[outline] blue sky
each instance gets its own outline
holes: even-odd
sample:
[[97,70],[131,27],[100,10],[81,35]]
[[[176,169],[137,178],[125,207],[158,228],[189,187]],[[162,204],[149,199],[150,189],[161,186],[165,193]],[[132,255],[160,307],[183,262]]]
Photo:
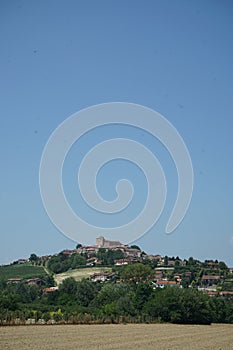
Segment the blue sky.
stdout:
[[[174,165],[157,141],[151,140],[150,136],[131,129],[100,130],[100,135],[95,133],[84,140],[82,150],[87,149],[94,140],[105,139],[107,135],[124,134],[137,140],[141,137],[155,152],[164,168],[168,184],[168,198],[164,212],[156,226],[136,242],[147,252],[164,254],[186,258],[193,256],[200,259],[210,258],[223,260],[233,267],[233,161],[233,140],[232,136],[233,118],[233,7],[232,1],[182,1],[54,1],[11,1],[1,0],[0,5],[0,97],[1,126],[0,131],[1,180],[0,195],[1,224],[0,229],[0,265],[22,257],[28,257],[32,252],[41,255],[60,251],[65,248],[73,248],[75,244],[59,232],[50,221],[43,207],[39,189],[39,165],[44,146],[53,130],[70,115],[82,109],[99,103],[117,101],[138,103],[153,109],[165,116],[181,134],[190,152],[193,164],[195,177],[193,197],[188,213],[181,224],[171,236],[163,232],[175,198],[177,182]],[[98,184],[104,195],[111,195],[111,179],[113,174],[121,174],[127,167],[127,172],[140,187],[140,191],[136,193],[135,211],[139,209],[144,196],[143,178],[139,172],[135,172],[131,165],[125,167],[120,164],[120,168],[103,169],[103,182],[99,177]],[[73,194],[77,165],[74,145],[64,167],[64,187],[75,208],[79,210],[79,202]]]

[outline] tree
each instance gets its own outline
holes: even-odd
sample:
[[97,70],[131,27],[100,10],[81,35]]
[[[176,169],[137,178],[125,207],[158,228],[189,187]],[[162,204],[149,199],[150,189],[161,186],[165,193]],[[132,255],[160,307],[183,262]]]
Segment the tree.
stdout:
[[120,299],[119,298],[124,296],[128,293],[130,289],[129,286],[124,283],[119,284],[107,283],[106,285],[105,283],[97,295],[95,299],[93,304],[98,307],[101,305],[111,304],[111,303],[115,302]]
[[62,252],[57,255],[52,257],[48,262],[48,269],[55,273],[60,273],[68,270],[70,266],[69,262],[69,258],[64,254]]
[[134,304],[136,309],[141,312],[142,309],[145,303],[146,302],[148,301],[153,292],[153,290],[152,286],[148,283],[139,283],[137,286],[134,299]]
[[83,280],[79,282],[77,282],[76,295],[78,304],[82,306],[88,306],[91,301],[93,301],[97,294],[97,289],[95,284],[94,283],[87,280]]
[[115,260],[123,259],[124,258],[124,254],[120,249],[116,250],[107,250],[103,248],[99,248],[99,250],[97,254],[97,258],[101,261],[103,265],[114,265]]
[[74,269],[79,267],[81,266],[85,266],[86,264],[86,258],[83,256],[79,254],[73,254],[70,259],[70,261],[69,266]]
[[156,290],[153,295],[145,305],[144,310],[151,316],[166,322],[189,324],[210,324],[212,321],[212,313],[210,303],[210,298],[206,295],[194,289],[181,289],[177,287],[167,287],[160,291]]
[[46,323],[51,319],[51,316],[49,312],[47,312],[42,315],[42,316]]
[[32,253],[29,258],[29,261],[32,263],[36,264],[38,262],[39,258],[35,253]]
[[218,264],[219,268],[222,270],[227,270],[228,268],[226,264],[222,261],[221,260]]
[[180,321],[180,323],[195,324],[210,324],[212,321],[212,314],[210,304],[210,300],[209,296],[194,289],[187,289],[181,291],[178,303],[182,311]]
[[58,312],[54,314],[53,317],[54,321],[57,323],[59,323],[62,319],[62,314]]
[[53,276],[51,275],[47,275],[45,279],[45,283],[47,287],[51,287],[55,286],[55,281]]
[[133,291],[129,291],[124,295],[119,297],[116,302],[116,305],[120,315],[128,315],[135,316],[137,312],[136,311],[135,303],[134,301],[133,303],[135,294]]
[[132,250],[133,249],[136,249],[140,251],[141,251],[140,247],[136,245],[131,245]]
[[145,281],[150,280],[154,275],[154,273],[152,269],[147,265],[145,265],[141,263],[134,263],[136,264],[128,265],[123,269],[123,270],[121,274],[121,278],[126,281],[135,281],[133,282]]
[[213,297],[215,298],[211,298],[210,303],[211,308],[212,312],[212,316],[213,318],[212,322],[217,323],[227,322],[226,321],[227,306],[225,301],[222,297],[218,296]]
[[77,283],[73,277],[68,277],[70,278],[66,278],[59,287],[59,291],[62,293],[65,293],[69,295],[75,295],[77,290]]
[[101,264],[106,264],[107,260],[106,262],[106,249],[104,248],[99,248],[97,255],[97,258],[103,263]]
[[16,295],[12,293],[9,293],[5,295],[0,295],[0,310],[3,309],[13,311],[18,309],[17,298],[17,296]]
[[164,259],[164,266],[168,266],[168,256],[165,256]]
[[184,288],[188,288],[190,283],[190,278],[187,276],[182,276],[181,283],[182,287]]
[[188,261],[188,265],[191,266],[195,265],[196,262],[195,261],[193,257],[189,257]]

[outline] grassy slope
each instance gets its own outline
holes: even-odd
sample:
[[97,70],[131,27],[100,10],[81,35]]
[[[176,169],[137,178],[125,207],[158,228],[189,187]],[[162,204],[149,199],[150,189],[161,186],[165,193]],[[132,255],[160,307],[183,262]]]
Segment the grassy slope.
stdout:
[[30,263],[24,263],[26,264],[14,265],[10,265],[0,266],[0,279],[18,278],[23,278],[25,279],[46,276],[46,273],[43,267],[38,266],[34,266]]
[[59,284],[65,279],[71,277],[72,277],[77,281],[84,279],[82,278],[87,278],[91,275],[95,273],[97,273],[105,271],[111,272],[112,270],[111,268],[107,267],[92,267],[90,268],[83,268],[72,270],[66,271],[66,272],[54,275],[55,281]]

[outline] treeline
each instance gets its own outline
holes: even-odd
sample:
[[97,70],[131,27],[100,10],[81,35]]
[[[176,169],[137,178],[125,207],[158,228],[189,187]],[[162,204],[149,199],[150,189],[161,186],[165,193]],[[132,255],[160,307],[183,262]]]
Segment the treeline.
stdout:
[[210,297],[194,288],[169,287],[162,289],[158,288],[154,289],[150,281],[150,267],[135,264],[121,270],[118,282],[95,283],[88,280],[76,281],[72,278],[65,279],[56,291],[48,293],[44,292],[42,287],[29,285],[24,283],[12,284],[1,282],[0,287],[0,324],[11,324],[16,322],[25,323],[28,319],[32,319],[36,322],[53,323],[108,323],[131,322],[166,322],[188,324],[233,323],[233,299],[226,299],[219,296]]
[[[81,267],[85,267],[87,264],[87,255],[85,254],[80,254],[76,253],[69,256],[66,255],[62,252],[57,255],[55,255],[50,259],[48,261],[48,266],[47,264],[48,269],[54,273],[61,273],[66,271],[70,269],[76,269]],[[110,266],[114,265],[115,260],[123,259],[124,257],[124,253],[120,250],[107,250],[101,247],[96,255],[96,258],[105,266]],[[92,266],[96,265],[92,262]]]
[[86,257],[79,254],[74,254],[69,257],[70,256],[67,256],[61,252],[57,255],[53,256],[49,261],[48,259],[48,266],[47,264],[48,269],[54,273],[61,273],[66,271],[70,269],[75,269],[84,266],[86,266]]

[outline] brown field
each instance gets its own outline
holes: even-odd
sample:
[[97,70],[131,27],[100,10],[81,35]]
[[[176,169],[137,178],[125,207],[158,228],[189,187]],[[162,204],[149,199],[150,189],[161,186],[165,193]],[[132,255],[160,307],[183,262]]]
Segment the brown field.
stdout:
[[189,325],[153,324],[129,324],[127,325],[63,325],[41,326],[20,326],[0,327],[0,350],[46,350],[74,349],[103,350],[133,350],[137,349],[154,350],[223,350],[233,350],[233,325],[213,325],[209,326]]

